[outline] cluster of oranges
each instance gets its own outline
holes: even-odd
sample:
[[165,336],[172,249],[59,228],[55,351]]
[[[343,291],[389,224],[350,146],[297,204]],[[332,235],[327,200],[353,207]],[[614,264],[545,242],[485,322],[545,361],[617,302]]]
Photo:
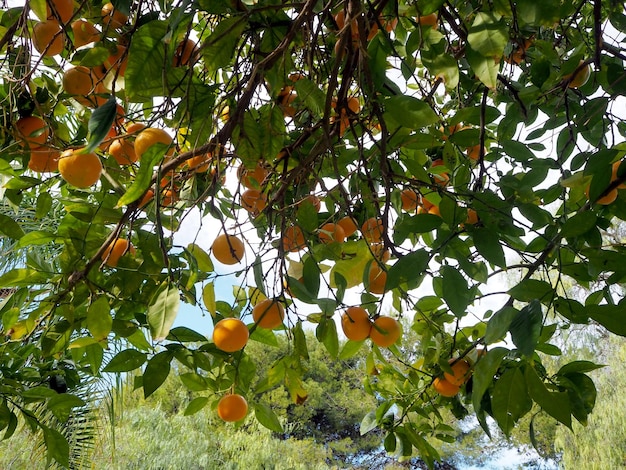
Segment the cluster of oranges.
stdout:
[[341,316],[341,324],[343,332],[348,339],[354,341],[362,341],[368,338],[375,344],[380,347],[389,347],[397,342],[401,336],[401,327],[399,322],[394,318],[387,316],[378,316],[373,322],[367,311],[362,307],[353,306],[348,308]]
[[463,384],[465,384],[470,377],[472,372],[469,362],[463,359],[450,359],[449,362],[451,372],[444,372],[443,377],[436,377],[433,382],[432,386],[439,394],[445,397],[452,397],[458,394]]

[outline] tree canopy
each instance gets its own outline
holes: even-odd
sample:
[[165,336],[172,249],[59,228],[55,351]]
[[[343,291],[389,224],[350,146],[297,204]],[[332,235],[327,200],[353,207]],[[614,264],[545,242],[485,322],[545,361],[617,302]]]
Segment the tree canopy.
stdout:
[[[541,359],[562,352],[551,340],[559,329],[594,322],[614,334],[626,336],[626,312],[620,286],[626,275],[626,254],[621,240],[607,238],[604,231],[626,218],[625,124],[617,113],[626,91],[623,3],[614,1],[350,0],[283,2],[272,0],[199,0],[163,1],[31,0],[17,7],[2,9],[0,18],[3,128],[0,156],[3,269],[1,273],[0,428],[10,438],[21,420],[44,434],[49,458],[68,466],[69,445],[62,433],[46,425],[36,410],[48,410],[62,422],[85,403],[73,392],[83,381],[109,373],[141,372],[137,384],[147,398],[164,383],[173,365],[187,368],[180,381],[197,396],[189,405],[189,414],[211,405],[225,418],[251,410],[261,424],[278,433],[284,430],[272,407],[256,398],[275,387],[286,387],[294,404],[306,407],[312,384],[303,380],[309,358],[308,328],[333,358],[349,359],[362,348],[369,350],[362,368],[363,386],[379,403],[362,421],[360,433],[381,429],[386,450],[400,457],[418,455],[432,466],[438,455],[431,442],[452,439],[445,409],[459,418],[473,412],[487,433],[490,416],[507,436],[523,416],[542,413],[571,429],[573,419],[585,425],[597,395],[590,373],[601,365],[577,359],[552,372]],[[250,340],[276,346],[282,334],[290,343],[289,353],[277,357],[265,376],[258,377],[246,345]],[[212,339],[187,326],[173,326],[182,302],[198,306],[216,326]],[[221,398],[235,394],[245,398],[246,409],[230,409]],[[572,295],[565,285],[585,286],[585,295]],[[233,283],[234,300],[222,290],[225,282]],[[350,340],[340,349],[341,332]]]

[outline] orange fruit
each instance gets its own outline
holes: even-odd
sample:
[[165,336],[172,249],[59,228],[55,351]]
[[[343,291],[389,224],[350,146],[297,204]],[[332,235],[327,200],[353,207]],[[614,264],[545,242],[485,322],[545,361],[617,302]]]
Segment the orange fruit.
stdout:
[[152,189],[148,189],[144,194],[138,204],[138,207],[141,208],[145,207],[154,197],[154,192]]
[[274,329],[283,324],[285,314],[283,305],[279,301],[271,299],[266,299],[256,304],[253,308],[252,313],[254,321],[259,327],[267,329]]
[[401,199],[402,208],[404,211],[411,212],[416,210],[421,199],[420,195],[412,189],[408,188],[402,190],[400,195]]
[[[612,173],[611,182],[617,181],[618,177],[618,171],[622,161],[617,161],[612,164]],[[618,189],[622,189],[626,188],[626,183],[622,183],[617,186]]]
[[[474,161],[475,161],[479,160],[480,156],[480,152],[481,148],[480,145],[476,145],[466,149],[466,153],[468,157],[469,158]],[[486,154],[486,150],[485,148],[485,152]]]
[[208,153],[203,155],[198,155],[186,160],[186,164],[189,169],[197,173],[202,173],[207,172],[210,166],[210,162],[212,161],[212,154]]
[[145,128],[136,136],[134,144],[136,154],[138,159],[152,146],[158,143],[163,144],[169,147],[165,154],[169,156],[173,154],[174,150],[172,137],[164,130],[157,128]]
[[129,139],[121,138],[113,141],[110,145],[108,149],[108,153],[113,156],[119,165],[128,165],[137,161],[138,157],[135,151],[134,144]]
[[217,323],[214,327],[212,339],[217,348],[225,352],[235,352],[244,348],[248,341],[249,337],[249,331],[244,322],[237,318],[224,318]]
[[114,141],[118,134],[116,129],[115,126],[112,126],[107,133],[103,140],[99,145],[99,149],[103,151],[107,151],[112,142]]
[[116,51],[110,54],[103,64],[107,71],[113,70],[115,74],[121,76],[119,77],[124,77],[127,66],[127,48],[120,45],[116,45]]
[[48,147],[38,147],[31,150],[30,158],[28,164],[28,168],[32,171],[42,173],[58,171],[58,164],[60,153],[58,150]]
[[376,243],[382,241],[382,237],[384,232],[384,226],[382,220],[373,217],[368,219],[362,224],[361,228],[361,232],[363,236],[368,243]]
[[510,55],[504,58],[505,62],[512,64],[519,64],[525,60],[526,54],[527,49],[532,45],[532,40],[528,39],[524,39],[522,43],[516,42],[516,46]]
[[161,199],[161,207],[171,207],[175,205],[179,198],[177,190],[175,188],[171,189],[167,189],[162,192]]
[[441,214],[439,206],[434,205],[429,208],[427,213],[441,217]]
[[[573,89],[577,88],[586,84],[589,79],[591,75],[591,66],[588,64],[583,67],[580,71],[578,68],[572,74],[568,74],[563,76],[563,80],[567,81],[567,86]],[[583,65],[584,61],[582,59],[579,64],[579,67]]]
[[216,237],[213,243],[211,249],[215,258],[223,264],[232,265],[239,263],[243,259],[245,251],[244,243],[240,239],[233,235],[221,234]]
[[345,216],[336,223],[344,230],[345,237],[349,237],[357,231],[358,227],[354,219],[349,216]]
[[322,243],[326,244],[334,242],[342,243],[345,239],[345,233],[343,229],[340,225],[332,223],[325,223],[320,229],[319,234],[319,238]]
[[387,262],[390,258],[390,254],[389,250],[385,249],[384,244],[382,243],[376,243],[370,245],[371,252],[375,259],[379,260],[383,263]]
[[226,422],[235,422],[244,419],[248,411],[248,404],[244,397],[238,394],[226,394],[218,401],[217,412],[219,417]]
[[452,397],[457,395],[460,390],[460,386],[452,384],[446,380],[441,378],[435,378],[433,382],[433,388],[441,395],[445,397]]
[[[596,204],[604,205],[608,205],[613,203],[617,199],[618,195],[618,188],[614,188],[606,194],[595,201]],[[585,195],[589,201],[589,191],[590,187],[588,185],[585,191]]]
[[146,128],[144,124],[136,122],[131,122],[131,123],[125,126],[126,132],[126,134],[137,134]]
[[102,22],[105,25],[110,27],[114,29],[118,29],[125,25],[128,20],[128,16],[121,12],[115,9],[111,2],[104,4],[101,10]]
[[58,21],[53,19],[49,19],[35,24],[33,28],[33,44],[36,50],[44,56],[52,56],[60,54],[64,48],[64,33]]
[[[442,172],[440,173],[434,173],[433,176],[434,183],[440,186],[446,186],[449,182],[449,178],[448,173]],[[445,165],[442,159],[437,159],[432,162],[431,168],[439,166],[445,166]]]
[[349,97],[347,101],[347,105],[349,110],[356,114],[360,111],[360,103],[357,97]]
[[296,113],[297,109],[291,105],[296,100],[297,96],[295,89],[291,86],[287,86],[282,88],[278,95],[278,102],[283,110],[283,114],[287,117],[294,117]]
[[73,34],[73,45],[77,48],[100,40],[100,31],[96,28],[94,24],[87,20],[83,19],[79,19],[71,23],[71,27]]
[[354,341],[362,341],[369,337],[372,324],[370,320],[369,315],[366,310],[361,307],[349,307],[343,314],[341,317],[341,324],[343,332],[348,339]]
[[418,16],[416,19],[417,23],[421,26],[431,26],[433,30],[434,29],[437,29],[438,25],[438,17],[437,13],[432,13],[428,15]]
[[72,18],[74,11],[74,4],[73,0],[47,0],[47,19],[61,20],[59,21],[64,24],[68,22]]
[[400,323],[393,318],[386,316],[379,316],[373,323],[370,333],[370,338],[374,344],[380,347],[389,347],[398,341],[401,336],[401,330]]
[[175,51],[173,62],[174,67],[184,66],[189,65],[193,65],[197,61],[199,52],[197,46],[196,42],[189,38],[187,38],[178,43],[177,47]]
[[262,163],[263,162],[258,162],[254,169],[247,169],[244,165],[240,165],[237,172],[240,181],[243,186],[250,189],[258,189],[263,183],[269,173],[268,171]]
[[64,180],[68,183],[78,188],[86,188],[91,186],[99,180],[103,169],[100,159],[95,153],[78,153],[83,149],[68,149],[61,154],[58,165],[59,172]]
[[255,189],[246,189],[241,195],[241,206],[252,215],[258,215],[267,205],[267,196],[259,190]]
[[473,209],[472,208],[468,208],[467,213],[467,217],[465,223],[471,225],[477,224],[479,220],[477,212]]
[[368,274],[368,292],[375,294],[382,294],[385,292],[385,288],[387,277],[387,273],[377,262],[373,262],[370,267]]
[[122,238],[118,238],[112,242],[114,243],[109,244],[106,249],[102,254],[101,258],[105,265],[112,267],[116,267],[118,264],[121,257],[128,253],[134,254],[135,250],[131,243],[127,240]]
[[17,133],[16,139],[17,139],[22,147],[30,147],[34,148],[42,146],[47,140],[50,134],[48,124],[42,118],[35,116],[29,116],[18,119],[15,125]]
[[94,83],[92,74],[89,68],[82,66],[77,66],[68,69],[64,72],[62,81],[65,92],[70,95],[81,95],[85,96],[91,93],[94,89]]
[[449,362],[451,364],[452,374],[448,372],[444,372],[444,378],[451,384],[459,386],[465,383],[469,378],[471,374],[471,370],[470,365],[467,361],[463,360],[458,360],[450,359]]
[[305,247],[305,242],[304,235],[300,227],[296,226],[290,226],[285,229],[282,238],[282,244],[284,251],[289,252],[297,252]]

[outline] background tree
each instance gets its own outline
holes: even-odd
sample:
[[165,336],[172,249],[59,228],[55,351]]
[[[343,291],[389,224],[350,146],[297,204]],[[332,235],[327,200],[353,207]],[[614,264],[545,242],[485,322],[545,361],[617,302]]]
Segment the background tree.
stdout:
[[[371,348],[365,362],[365,389],[382,402],[361,423],[361,432],[383,429],[385,449],[405,459],[417,452],[431,466],[439,456],[431,441],[452,439],[442,410],[460,417],[473,411],[487,433],[486,416],[493,417],[506,436],[530,410],[539,410],[569,428],[573,420],[586,423],[597,395],[589,374],[599,365],[575,360],[552,372],[541,361],[557,351],[550,341],[558,326],[552,312],[571,325],[596,322],[615,334],[626,335],[623,300],[615,289],[626,275],[621,243],[604,243],[601,233],[625,215],[623,152],[624,127],[614,105],[624,93],[623,5],[609,1],[448,1],[306,1],[301,3],[205,1],[189,2],[36,0],[1,11],[4,137],[0,154],[4,201],[19,214],[35,200],[39,211],[29,221],[5,212],[0,229],[20,250],[47,247],[60,253],[53,264],[30,258],[0,275],[0,287],[12,290],[0,308],[5,339],[0,345],[0,427],[8,438],[22,419],[43,432],[49,458],[69,466],[67,440],[31,413],[34,405],[58,413],[79,403],[74,392],[84,376],[137,371],[145,398],[155,393],[177,363],[189,368],[184,386],[213,392],[192,403],[195,411],[230,393],[249,398],[236,409],[217,408],[241,417],[251,408],[260,423],[279,433],[284,431],[270,403],[254,400],[262,392],[283,384],[296,404],[315,394],[303,378],[310,347],[303,329],[311,327],[332,358],[350,359],[361,347]],[[172,327],[182,301],[196,305],[200,301],[215,323],[234,316],[249,326],[214,342],[188,327]],[[293,349],[259,380],[246,341],[276,344],[283,333]],[[599,280],[599,288],[580,301],[559,288],[567,279],[584,286]],[[62,208],[53,228],[29,229],[53,200]],[[69,390],[58,397],[42,390],[51,375],[64,375]],[[235,273],[235,301],[220,300],[216,285]],[[418,350],[406,342],[397,318],[408,318],[420,341]],[[498,290],[499,274],[514,270],[519,276],[511,288]],[[335,313],[349,314],[340,324],[351,341],[340,350]],[[112,346],[117,353],[108,361],[103,352]],[[491,308],[479,301],[495,299]]]

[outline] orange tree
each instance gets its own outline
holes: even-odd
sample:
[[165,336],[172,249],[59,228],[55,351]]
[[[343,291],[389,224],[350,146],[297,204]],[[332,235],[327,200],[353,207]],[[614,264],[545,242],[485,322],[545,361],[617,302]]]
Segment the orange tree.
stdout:
[[[596,322],[617,335],[626,335],[619,285],[626,274],[626,256],[620,243],[604,243],[603,230],[626,217],[623,120],[613,114],[626,89],[622,42],[626,21],[620,1],[348,0],[286,2],[225,0],[169,1],[32,0],[0,13],[3,127],[0,166],[3,200],[0,230],[21,262],[1,274],[0,427],[10,437],[21,419],[43,432],[50,458],[68,464],[68,445],[63,434],[44,423],[35,410],[47,409],[62,421],[82,402],[70,392],[88,375],[141,371],[138,385],[148,397],[166,379],[173,361],[189,369],[182,384],[200,395],[190,404],[189,414],[233,392],[244,397],[261,423],[279,432],[281,425],[269,406],[254,402],[256,394],[285,385],[296,403],[306,405],[307,392],[301,380],[308,353],[303,329],[312,328],[333,357],[348,357],[361,347],[372,348],[363,370],[364,385],[381,403],[363,420],[362,433],[379,426],[385,433],[384,448],[404,458],[416,452],[430,464],[438,457],[431,440],[451,438],[441,410],[448,408],[460,417],[471,409],[485,429],[490,415],[507,435],[526,413],[542,412],[569,427],[573,418],[584,423],[594,404],[593,363],[574,361],[553,372],[542,367],[542,355],[559,355],[559,348],[550,342],[560,327]],[[294,346],[258,381],[245,349],[226,353],[191,327],[172,327],[181,302],[200,305],[214,321],[235,316],[249,325],[250,341],[274,342],[276,334],[285,334]],[[340,315],[351,306],[361,306],[370,314],[372,338],[339,345]],[[237,273],[235,302],[221,300],[214,282],[226,272]],[[591,288],[586,298],[565,295],[565,281]],[[227,234],[214,249],[227,264],[214,268],[210,244],[219,233]],[[461,381],[447,382],[459,360],[471,366]],[[194,244],[177,245],[177,231],[197,231]],[[127,241],[113,264],[107,253],[119,238]],[[398,317],[420,340],[407,345]],[[52,229],[33,229],[37,221],[53,217]],[[500,304],[488,309],[482,299],[495,293]],[[515,274],[511,286],[501,286],[504,271]],[[194,213],[203,217],[199,228],[188,222]]]

